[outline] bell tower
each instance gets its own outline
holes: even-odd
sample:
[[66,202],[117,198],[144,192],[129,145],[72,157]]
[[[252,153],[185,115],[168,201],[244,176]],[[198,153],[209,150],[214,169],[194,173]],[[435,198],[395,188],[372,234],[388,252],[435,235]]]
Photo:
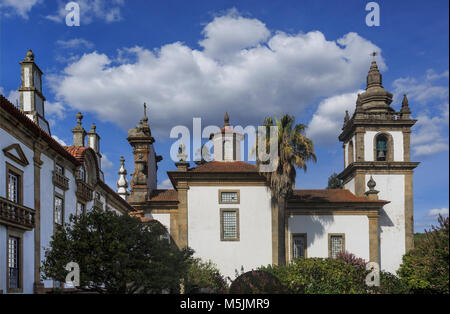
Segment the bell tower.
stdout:
[[393,99],[393,95],[382,87],[382,76],[375,61],[372,61],[367,78],[367,89],[357,97],[355,110],[351,119],[347,113],[339,140],[343,142],[344,158],[344,170],[338,175],[343,181],[344,188],[350,190],[358,196],[364,196],[367,184],[371,178],[376,181],[380,199],[390,201],[380,213],[379,221],[380,249],[380,257],[383,262],[380,268],[394,272],[398,270],[403,254],[413,248],[413,171],[420,163],[411,161],[410,154],[411,149],[410,144],[411,127],[417,122],[409,117],[411,113],[406,95],[403,96],[402,107],[398,113],[390,105]]

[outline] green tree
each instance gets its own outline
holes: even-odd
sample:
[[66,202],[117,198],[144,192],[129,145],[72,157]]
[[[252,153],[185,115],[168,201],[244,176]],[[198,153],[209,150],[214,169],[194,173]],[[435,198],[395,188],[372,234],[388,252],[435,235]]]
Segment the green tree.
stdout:
[[102,293],[159,293],[163,290],[174,292],[179,291],[181,279],[185,276],[192,251],[188,249],[181,251],[173,244],[168,242],[166,228],[156,221],[145,225],[137,218],[126,215],[118,215],[109,211],[104,212],[94,209],[85,215],[75,216],[70,216],[70,224],[58,228],[50,243],[50,247],[45,253],[45,260],[42,266],[42,275],[43,279],[51,278],[64,283],[67,272],[64,266],[70,262],[78,262],[80,269],[80,290]]
[[[316,163],[317,159],[314,153],[314,147],[313,143],[305,134],[306,126],[302,124],[295,124],[295,119],[292,115],[285,114],[279,119],[270,117],[266,117],[263,124],[267,128],[274,126],[278,129],[278,133],[275,137],[278,147],[278,155],[275,163],[276,167],[275,171],[262,173],[267,179],[271,187],[272,195],[272,202],[276,205],[279,224],[276,228],[282,233],[284,221],[284,211],[286,199],[291,195],[295,186],[296,172],[296,167],[307,171],[307,162],[312,161]],[[280,244],[278,254],[279,263],[283,263],[284,247]],[[266,132],[266,151],[269,151],[271,142],[269,132]],[[258,164],[263,163],[257,159]],[[258,136],[265,136],[259,133]],[[257,147],[256,151],[261,148]]]
[[327,189],[341,189],[342,187],[342,183],[340,179],[339,180],[338,175],[337,173],[333,173],[328,179],[328,184]]
[[398,271],[400,278],[407,283],[410,289],[416,293],[449,293],[449,218],[444,218],[440,215],[438,219],[439,227],[432,226],[431,230],[425,232],[425,239],[421,240],[414,249],[407,253],[403,257],[403,262]]

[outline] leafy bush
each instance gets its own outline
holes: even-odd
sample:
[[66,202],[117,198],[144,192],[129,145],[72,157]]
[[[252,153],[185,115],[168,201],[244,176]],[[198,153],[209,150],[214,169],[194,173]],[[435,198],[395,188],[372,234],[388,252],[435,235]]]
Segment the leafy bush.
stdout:
[[370,290],[374,293],[389,294],[409,294],[410,292],[409,288],[406,282],[405,282],[398,277],[391,273],[383,271],[380,271],[380,287],[373,287],[372,286]]
[[185,280],[185,293],[199,293],[203,292],[208,291],[212,293],[224,293],[228,290],[228,285],[226,281],[217,268],[215,264],[210,261],[205,262],[198,258],[192,258],[189,267],[186,279]]
[[288,265],[284,266],[269,266],[260,268],[260,269],[272,274],[279,279],[282,284],[286,287],[290,293],[321,294],[344,294],[355,293],[357,294],[366,293],[368,289],[365,283],[365,278],[369,272],[363,268],[347,262],[343,259],[315,258],[308,258],[306,259],[297,259]]
[[439,227],[432,226],[432,231],[425,231],[425,239],[419,242],[416,248],[412,250],[403,256],[403,262],[398,271],[400,278],[406,282],[413,293],[449,293],[449,218],[444,218],[440,215],[438,219]]
[[365,270],[368,263],[362,258],[359,258],[355,256],[355,255],[346,251],[337,254],[336,259],[338,259],[343,260],[345,264],[351,265],[358,268]]
[[155,221],[148,225],[142,224],[139,219],[125,215],[120,216],[111,211],[102,211],[95,209],[84,215],[70,217],[70,224],[58,228],[50,244],[50,248],[45,251],[45,259],[41,268],[43,280],[50,278],[64,283],[67,272],[65,267],[68,262],[78,262],[80,273],[80,290],[101,293],[159,293],[164,290],[178,293],[180,286],[180,280],[185,276],[192,250],[188,249],[180,251],[175,245],[168,242],[164,237],[167,233],[166,228]]
[[286,293],[286,290],[278,279],[273,275],[267,272],[259,270],[252,270],[237,277],[232,283],[230,287],[230,294],[265,294]]

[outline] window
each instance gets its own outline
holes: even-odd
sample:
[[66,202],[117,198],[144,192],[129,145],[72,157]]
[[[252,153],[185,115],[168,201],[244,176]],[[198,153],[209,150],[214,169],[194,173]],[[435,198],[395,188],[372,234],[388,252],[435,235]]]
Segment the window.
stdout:
[[329,257],[332,258],[336,258],[338,254],[345,251],[345,235],[343,234],[329,234]]
[[22,184],[23,172],[6,162],[6,198],[11,201],[22,205]]
[[387,155],[387,137],[383,134],[382,134],[378,136],[376,142],[376,160],[379,161],[386,161]]
[[240,195],[238,190],[219,190],[219,204],[236,204],[240,203]]
[[291,239],[292,247],[292,258],[295,259],[302,258],[306,258],[307,242],[306,238],[307,240],[306,234],[292,234],[292,241]]
[[221,241],[239,241],[239,216],[238,209],[221,209],[220,216],[221,214]]
[[56,172],[62,176],[64,176],[64,168],[58,164],[56,164],[55,169]]
[[20,285],[20,262],[19,258],[20,250],[20,238],[13,236],[9,236],[8,239],[8,289],[16,290],[21,288]]
[[80,166],[77,172],[77,179],[82,181],[84,182],[86,181],[86,177],[85,170],[83,166]]
[[54,216],[54,220],[55,224],[62,225],[63,223],[63,199],[57,196],[55,196],[55,205]]
[[354,161],[354,148],[353,141],[350,141],[348,145],[348,165],[352,164]]
[[20,180],[18,175],[10,171],[8,173],[8,200],[12,201],[13,202],[18,203],[19,197],[19,180]]
[[77,203],[76,214],[77,216],[85,214],[85,204],[79,202]]

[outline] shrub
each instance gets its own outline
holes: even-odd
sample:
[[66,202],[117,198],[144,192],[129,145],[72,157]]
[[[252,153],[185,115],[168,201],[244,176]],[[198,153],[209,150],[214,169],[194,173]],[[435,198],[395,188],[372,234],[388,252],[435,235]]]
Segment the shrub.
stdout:
[[273,275],[267,272],[259,270],[252,270],[237,277],[232,283],[230,287],[230,294],[265,294],[286,293],[286,290],[278,279]]
[[189,267],[186,279],[185,280],[185,293],[201,293],[207,291],[210,293],[224,293],[227,291],[228,287],[227,283],[223,276],[220,273],[215,264],[210,261],[205,262],[198,258],[192,258]]
[[290,264],[285,266],[268,266],[260,269],[270,273],[277,277],[290,293],[321,294],[339,294],[358,293],[356,294],[366,293],[368,289],[365,283],[365,278],[369,272],[363,268],[347,262],[343,259],[313,258],[297,259]]
[[440,215],[438,219],[439,227],[432,226],[432,231],[425,231],[425,239],[419,242],[416,248],[407,253],[403,257],[403,262],[398,271],[400,278],[406,282],[413,293],[449,293],[449,218],[444,218]]
[[383,271],[380,271],[380,287],[371,287],[371,291],[375,293],[388,294],[409,294],[410,292],[409,288],[406,282],[405,282],[395,275],[391,273]]
[[368,263],[362,258],[359,258],[357,257],[353,254],[346,251],[344,252],[338,253],[336,258],[344,261],[345,264],[351,265],[355,267],[360,268],[365,270]]

